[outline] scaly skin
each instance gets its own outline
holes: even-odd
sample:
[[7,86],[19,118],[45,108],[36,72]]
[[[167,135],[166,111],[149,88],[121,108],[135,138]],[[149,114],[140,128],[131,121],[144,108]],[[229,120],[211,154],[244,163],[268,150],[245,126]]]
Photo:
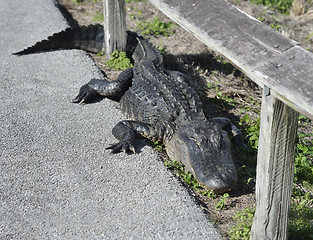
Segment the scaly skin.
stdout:
[[[80,49],[90,53],[98,53],[104,51],[103,47],[104,43],[104,30],[102,25],[98,24],[94,25],[82,26],[75,25],[71,27],[54,34],[46,39],[36,43],[34,45],[16,53],[12,53],[15,55],[23,55],[51,51],[66,49]],[[127,53],[131,55],[134,50],[134,46],[138,43],[136,41],[137,33],[127,31]]]
[[112,82],[94,79],[82,87],[78,95],[72,102],[77,103],[88,103],[98,95],[106,97],[120,97],[119,106],[129,120],[121,121],[111,130],[119,142],[109,147],[113,153],[130,150],[136,152],[133,144],[138,135],[154,141],[160,139],[164,143],[168,157],[181,161],[185,166],[186,170],[191,172],[201,184],[218,193],[222,193],[228,191],[234,187],[237,181],[237,173],[232,159],[227,132],[233,134],[235,142],[239,145],[244,146],[240,131],[226,118],[215,118],[207,120],[203,112],[200,98],[188,85],[184,74],[173,71],[169,71],[163,68],[163,60],[161,54],[145,40],[138,39],[138,44],[133,56],[135,62],[134,67],[121,73],[117,80]]
[[[113,128],[112,132],[119,142],[109,147],[114,152],[131,150],[135,152],[133,144],[138,135],[153,140],[162,140],[169,158],[181,161],[185,166],[186,170],[191,172],[198,180],[202,184],[218,193],[222,193],[230,190],[236,185],[237,175],[230,151],[230,144],[226,132],[233,134],[236,145],[243,145],[240,131],[226,118],[215,118],[207,120],[203,112],[200,98],[188,85],[187,77],[180,72],[164,70],[162,55],[145,40],[138,39],[138,44],[133,55],[135,66],[122,72],[116,80],[111,82],[105,80],[93,79],[81,88],[78,95],[72,102],[79,103],[88,103],[99,96],[110,97],[120,99],[120,107],[129,120],[121,121]],[[80,26],[76,25],[72,28],[69,28],[53,35],[47,39],[37,43],[33,46],[14,54],[19,55],[62,49],[82,49],[88,52],[97,52],[102,51],[104,35],[103,27],[99,25]],[[128,50],[130,54],[136,42],[135,38],[136,34],[128,32]]]
[[103,26],[99,24],[95,25],[84,26],[80,27],[78,26],[72,28],[68,28],[60,32],[54,34],[47,39],[42,41],[38,42],[34,45],[14,54],[17,55],[21,55],[34,53],[46,51],[50,51],[62,49],[81,49],[93,53],[97,53],[103,50],[104,33]]

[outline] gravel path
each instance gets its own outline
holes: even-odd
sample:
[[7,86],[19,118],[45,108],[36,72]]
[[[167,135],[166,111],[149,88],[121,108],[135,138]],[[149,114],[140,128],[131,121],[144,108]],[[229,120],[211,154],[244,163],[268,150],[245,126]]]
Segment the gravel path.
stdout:
[[60,51],[36,54],[18,57],[12,54],[67,27],[67,24],[52,0],[0,0],[0,53],[2,57],[0,64],[0,90],[1,94],[0,117],[1,122],[0,157],[0,239],[198,239],[222,239],[194,199],[163,165],[156,153],[141,140],[136,147],[140,154],[125,155],[119,154],[113,155],[103,149],[111,143],[117,142],[111,134],[112,127],[124,117],[116,108],[116,103],[106,99],[95,103],[83,106],[70,103],[71,99],[77,94],[80,86],[93,78],[102,78],[101,73],[87,54],[77,50]]

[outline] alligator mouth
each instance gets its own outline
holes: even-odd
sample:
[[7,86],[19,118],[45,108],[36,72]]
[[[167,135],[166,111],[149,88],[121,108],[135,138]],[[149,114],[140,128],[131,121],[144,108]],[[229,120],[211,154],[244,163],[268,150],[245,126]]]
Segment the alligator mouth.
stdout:
[[207,178],[202,181],[199,177],[195,176],[198,180],[201,185],[213,191],[213,192],[217,194],[221,194],[229,191],[234,188],[237,182],[237,173],[235,172],[230,173],[232,174],[221,176],[215,176]]
[[237,173],[235,169],[231,155],[227,153],[218,152],[218,154],[223,154],[216,157],[212,156],[212,151],[207,154],[205,152],[198,157],[190,156],[186,165],[189,165],[194,176],[198,180],[200,184],[211,190],[215,193],[220,194],[229,191],[236,185],[237,181]]

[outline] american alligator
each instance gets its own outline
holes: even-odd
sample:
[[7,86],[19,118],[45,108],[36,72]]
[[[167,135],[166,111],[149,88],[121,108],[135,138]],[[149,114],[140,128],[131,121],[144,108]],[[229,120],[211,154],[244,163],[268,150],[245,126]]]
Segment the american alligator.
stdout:
[[143,137],[153,141],[160,140],[164,143],[168,156],[183,163],[187,171],[191,172],[199,182],[218,193],[222,193],[233,188],[237,181],[237,173],[231,156],[230,143],[227,132],[233,134],[236,145],[244,145],[240,131],[226,118],[213,118],[208,120],[203,111],[200,98],[190,87],[187,83],[187,76],[179,72],[166,70],[163,66],[163,59],[161,54],[146,40],[138,38],[138,44],[133,55],[134,67],[123,71],[115,81],[110,82],[106,80],[93,79],[81,87],[77,96],[72,102],[77,103],[88,103],[100,95],[106,97],[118,97],[120,108],[129,120],[121,121],[113,128],[112,132],[119,142],[108,147],[113,153],[131,151],[135,153],[134,142],[137,137]]
[[[168,157],[181,161],[185,166],[186,170],[191,172],[198,180],[202,184],[219,193],[230,190],[236,185],[237,175],[230,151],[230,143],[226,132],[233,134],[236,145],[243,145],[240,131],[226,118],[215,118],[207,120],[202,109],[202,104],[200,98],[189,86],[187,76],[179,72],[166,70],[163,66],[163,57],[147,40],[137,38],[135,33],[128,32],[127,46],[130,53],[134,51],[133,58],[135,62],[134,67],[123,71],[114,82],[110,82],[105,80],[93,79],[81,88],[78,95],[72,102],[77,103],[88,103],[100,95],[119,99],[120,108],[130,120],[121,121],[113,128],[112,132],[119,142],[109,147],[113,153],[130,150],[135,152],[133,144],[137,137],[142,136],[153,141],[160,140],[164,143]],[[22,51],[14,54],[19,55],[61,49],[82,49],[88,52],[98,52],[102,50],[104,35],[103,27],[100,25],[76,26],[66,29]],[[139,40],[135,52],[134,47]]]

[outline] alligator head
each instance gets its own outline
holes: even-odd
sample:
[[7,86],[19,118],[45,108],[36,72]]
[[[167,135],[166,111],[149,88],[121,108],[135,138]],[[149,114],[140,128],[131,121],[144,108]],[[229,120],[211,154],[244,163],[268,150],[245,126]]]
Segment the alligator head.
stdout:
[[234,187],[237,181],[237,173],[231,155],[230,142],[228,138],[228,134],[219,127],[212,123],[196,126],[197,127],[186,126],[180,127],[166,144],[166,150],[169,157],[181,162],[185,165],[185,169],[193,174],[200,184],[204,185],[210,189],[217,193],[222,193],[228,191]]

